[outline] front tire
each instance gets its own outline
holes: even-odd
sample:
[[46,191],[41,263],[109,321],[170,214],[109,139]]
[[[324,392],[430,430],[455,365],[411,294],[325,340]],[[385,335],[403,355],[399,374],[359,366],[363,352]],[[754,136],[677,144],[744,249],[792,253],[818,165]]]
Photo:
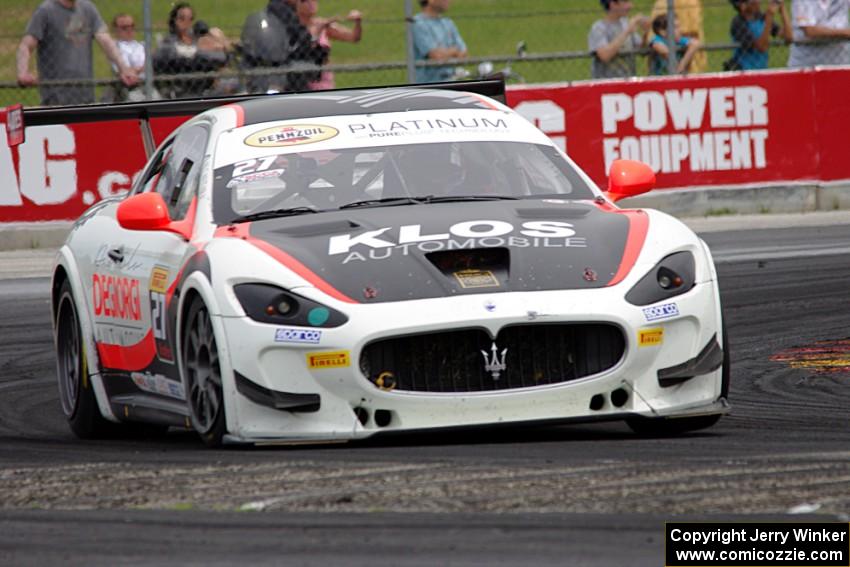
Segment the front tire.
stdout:
[[182,361],[192,424],[205,444],[210,447],[221,447],[226,431],[226,424],[223,391],[217,344],[208,309],[200,298],[196,297],[188,309],[183,335]]
[[65,280],[61,285],[56,318],[56,329],[57,375],[61,405],[70,427],[76,436],[83,439],[91,439],[109,436],[114,430],[113,424],[101,416],[88,371],[87,359],[77,310],[69,282]]

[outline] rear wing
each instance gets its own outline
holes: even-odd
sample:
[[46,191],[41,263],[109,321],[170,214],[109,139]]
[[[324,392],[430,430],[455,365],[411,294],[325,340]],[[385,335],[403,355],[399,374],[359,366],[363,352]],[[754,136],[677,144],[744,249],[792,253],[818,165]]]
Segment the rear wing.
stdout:
[[[189,99],[70,106],[27,109],[18,104],[2,110],[6,115],[8,143],[10,147],[23,143],[25,139],[25,126],[33,126],[96,122],[119,120],[138,120],[147,157],[156,149],[149,121],[153,118],[158,118],[194,115],[216,107],[259,98],[285,96],[298,93],[283,93],[281,94],[257,94]],[[368,88],[381,89],[404,88],[418,88],[463,91],[471,92],[489,97],[506,104],[504,81],[499,79],[440,83],[395,85]],[[336,89],[332,92],[340,92],[362,90],[367,87]]]

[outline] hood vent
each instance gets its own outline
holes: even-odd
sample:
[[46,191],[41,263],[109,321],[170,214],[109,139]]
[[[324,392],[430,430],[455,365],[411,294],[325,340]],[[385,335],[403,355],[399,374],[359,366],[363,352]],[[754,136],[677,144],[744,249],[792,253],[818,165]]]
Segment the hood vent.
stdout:
[[509,278],[510,266],[510,251],[506,248],[484,248],[480,249],[442,251],[425,254],[428,259],[454,287],[456,291],[478,291],[484,288],[498,288],[506,286]]

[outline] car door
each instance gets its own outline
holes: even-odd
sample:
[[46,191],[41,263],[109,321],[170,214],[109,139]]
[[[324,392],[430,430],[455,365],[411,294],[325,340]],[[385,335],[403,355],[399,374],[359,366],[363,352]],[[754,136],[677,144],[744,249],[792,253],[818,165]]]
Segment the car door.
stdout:
[[137,386],[154,393],[177,398],[183,398],[175,357],[177,343],[174,335],[173,316],[169,318],[169,308],[174,298],[181,269],[196,250],[191,243],[201,165],[209,136],[209,128],[205,123],[183,127],[170,143],[161,148],[139,181],[134,192],[158,192],[167,205],[171,222],[183,222],[186,226],[185,235],[170,231],[142,231],[119,228],[116,234],[116,244],[107,252],[114,257],[120,285],[129,286],[138,293],[132,295],[132,306],[137,309],[143,325],[144,336],[137,349],[124,349],[122,369],[131,372],[131,377]]

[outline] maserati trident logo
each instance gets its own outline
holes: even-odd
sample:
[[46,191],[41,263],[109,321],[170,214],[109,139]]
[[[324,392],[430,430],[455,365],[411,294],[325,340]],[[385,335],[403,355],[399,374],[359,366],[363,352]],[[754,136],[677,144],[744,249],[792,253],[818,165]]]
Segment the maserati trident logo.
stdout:
[[506,348],[501,350],[501,358],[499,358],[499,354],[496,343],[493,341],[491,348],[492,357],[488,357],[487,351],[481,350],[485,363],[485,371],[490,372],[494,381],[498,381],[499,378],[502,371],[506,370],[506,356],[508,349]]

